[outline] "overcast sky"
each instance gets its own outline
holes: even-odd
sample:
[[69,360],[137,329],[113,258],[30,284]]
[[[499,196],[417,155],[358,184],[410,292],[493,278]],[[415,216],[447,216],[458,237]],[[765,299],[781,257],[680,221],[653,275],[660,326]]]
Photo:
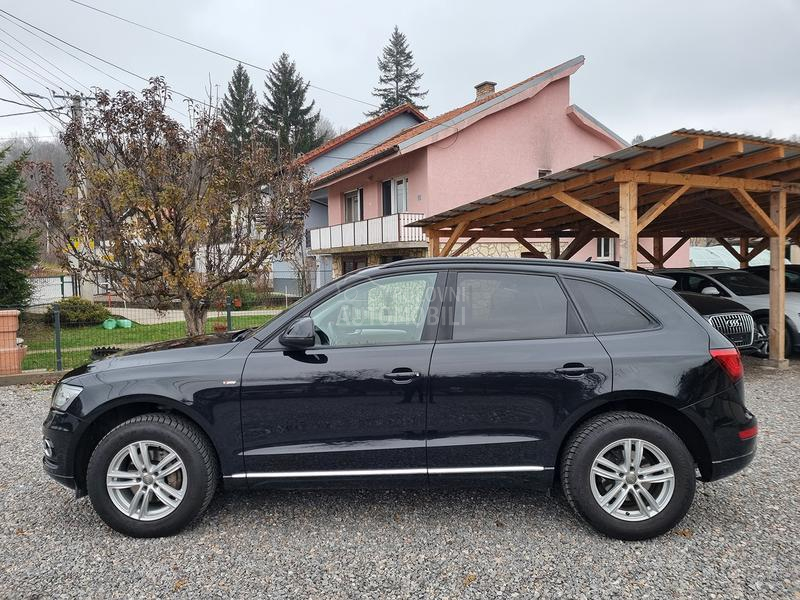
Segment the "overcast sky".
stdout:
[[[796,0],[676,0],[475,2],[471,0],[378,2],[187,0],[119,2],[83,0],[88,3],[258,65],[269,66],[283,50],[290,54],[302,75],[313,84],[369,102],[377,77],[376,58],[396,23],[407,36],[429,93],[427,115],[433,116],[472,100],[475,84],[488,78],[503,87],[583,53],[586,65],[572,77],[572,100],[629,141],[637,133],[649,137],[685,126],[783,137],[800,133],[800,2]],[[234,63],[86,9],[67,0],[1,0],[1,8],[73,44],[142,76],[164,75],[171,86],[188,95],[203,98],[210,78],[223,94]],[[0,18],[0,38],[66,80],[66,76],[19,45],[11,34],[85,85],[117,90],[120,84]],[[356,126],[371,107],[312,88],[311,97],[337,128]],[[46,94],[45,83],[7,57],[25,61],[4,43],[0,45],[0,73],[24,90]],[[0,118],[0,139],[17,133],[52,134],[50,126],[38,115]],[[68,50],[139,90],[143,82],[73,50]],[[263,88],[263,73],[251,68],[250,73],[259,96]],[[0,114],[24,111],[22,107],[0,101]],[[17,100],[4,82],[0,82],[0,98]],[[29,63],[40,75],[55,78]],[[30,75],[33,80],[12,69],[9,64]]]

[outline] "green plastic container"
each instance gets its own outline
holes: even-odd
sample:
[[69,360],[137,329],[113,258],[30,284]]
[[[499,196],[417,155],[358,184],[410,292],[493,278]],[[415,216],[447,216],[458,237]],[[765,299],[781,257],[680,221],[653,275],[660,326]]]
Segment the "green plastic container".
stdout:
[[113,329],[118,326],[117,325],[117,320],[112,318],[111,318],[104,320],[102,323],[102,327],[105,329],[109,330]]
[[132,327],[132,323],[130,320],[126,319],[117,319],[116,322],[116,327],[120,328],[124,328],[127,329]]

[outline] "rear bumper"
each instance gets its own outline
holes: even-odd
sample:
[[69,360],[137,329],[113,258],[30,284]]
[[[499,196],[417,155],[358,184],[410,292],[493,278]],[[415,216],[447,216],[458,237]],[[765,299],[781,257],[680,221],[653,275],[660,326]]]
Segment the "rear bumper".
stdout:
[[755,456],[756,450],[754,446],[751,452],[743,455],[717,461],[712,463],[712,471],[710,480],[717,480],[732,475],[748,466]]

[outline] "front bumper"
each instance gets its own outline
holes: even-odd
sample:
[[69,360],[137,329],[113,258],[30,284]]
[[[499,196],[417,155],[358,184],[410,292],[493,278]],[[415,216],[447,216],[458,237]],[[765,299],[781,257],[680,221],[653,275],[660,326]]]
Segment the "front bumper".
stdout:
[[43,424],[42,430],[44,455],[42,461],[44,471],[57,482],[71,489],[78,490],[82,487],[74,472],[77,432],[81,425],[81,420],[74,416],[67,413],[51,410],[48,414]]

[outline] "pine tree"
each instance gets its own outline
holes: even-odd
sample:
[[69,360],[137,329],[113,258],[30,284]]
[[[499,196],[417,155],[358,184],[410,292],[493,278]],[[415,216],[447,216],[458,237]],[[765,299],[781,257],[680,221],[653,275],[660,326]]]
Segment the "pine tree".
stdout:
[[283,53],[272,66],[265,81],[264,102],[260,108],[261,126],[264,134],[274,141],[275,148],[278,152],[296,154],[308,152],[321,144],[322,138],[317,132],[317,125],[320,119],[319,111],[314,112],[315,101],[306,104],[306,96],[310,83],[305,81],[296,70],[296,66],[287,53]]
[[[37,260],[38,248],[35,236],[25,234],[21,220],[23,212],[21,201],[24,186],[21,174],[22,162],[20,160],[11,162],[0,167],[0,307],[18,306],[28,304],[32,290],[26,271],[32,267]],[[0,150],[0,165],[4,162],[8,149]]]
[[427,106],[420,105],[418,101],[424,99],[428,91],[420,92],[419,83],[423,75],[414,64],[413,52],[409,49],[406,36],[395,26],[388,45],[383,48],[382,56],[378,58],[378,66],[380,71],[379,84],[373,91],[373,95],[381,101],[380,106],[374,111],[365,114],[373,117],[406,103],[411,103],[421,110],[426,110]]
[[243,65],[239,63],[234,71],[222,103],[221,115],[230,135],[232,144],[238,151],[249,141],[258,121],[258,106],[257,97],[252,87],[249,76]]

